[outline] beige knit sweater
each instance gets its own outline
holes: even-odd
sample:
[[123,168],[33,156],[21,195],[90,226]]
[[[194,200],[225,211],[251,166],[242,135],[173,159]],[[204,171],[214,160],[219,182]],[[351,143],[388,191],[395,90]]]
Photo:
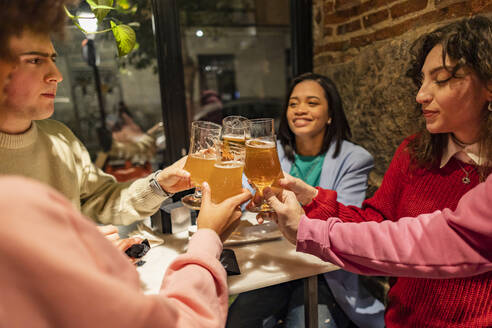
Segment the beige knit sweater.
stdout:
[[79,209],[87,216],[100,223],[128,224],[153,214],[165,198],[152,192],[149,186],[149,177],[140,179],[130,183],[117,183],[111,175],[106,174],[94,166],[85,147],[65,125],[53,120],[44,120],[34,122],[29,130],[19,135],[11,135],[0,132],[0,174],[22,175],[45,183],[53,187],[63,194]]

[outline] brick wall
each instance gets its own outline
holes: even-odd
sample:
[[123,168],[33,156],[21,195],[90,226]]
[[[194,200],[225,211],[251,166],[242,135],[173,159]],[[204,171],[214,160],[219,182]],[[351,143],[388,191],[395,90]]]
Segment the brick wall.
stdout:
[[314,71],[328,76],[334,80],[340,91],[353,134],[353,140],[370,151],[375,158],[376,166],[370,176],[371,194],[380,182],[396,148],[405,136],[415,131],[412,127],[418,125],[417,118],[410,116],[415,106],[415,98],[416,90],[408,79],[404,77],[408,62],[408,49],[412,42],[420,35],[455,20],[477,14],[492,16],[492,0],[313,0]]

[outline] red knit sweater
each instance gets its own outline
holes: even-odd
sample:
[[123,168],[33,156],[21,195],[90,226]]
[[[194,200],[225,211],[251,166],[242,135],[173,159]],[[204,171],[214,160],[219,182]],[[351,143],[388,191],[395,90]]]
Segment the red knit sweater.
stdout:
[[[362,209],[352,206],[346,206],[336,201],[336,192],[320,189],[317,197],[304,208],[308,217],[317,218],[339,217],[341,220],[354,222],[390,220],[395,221],[402,217],[415,217],[423,213],[428,213],[446,208],[455,209],[461,196],[478,184],[478,175],[473,166],[460,162],[464,169],[470,172],[471,183],[466,185],[461,182],[465,174],[454,157],[441,169],[426,169],[411,167],[409,154],[405,149],[408,143],[408,138],[399,147],[384,177],[382,184],[373,197],[363,202]],[[468,278],[455,279],[390,278],[389,301],[385,316],[386,327],[492,327],[492,272]]]

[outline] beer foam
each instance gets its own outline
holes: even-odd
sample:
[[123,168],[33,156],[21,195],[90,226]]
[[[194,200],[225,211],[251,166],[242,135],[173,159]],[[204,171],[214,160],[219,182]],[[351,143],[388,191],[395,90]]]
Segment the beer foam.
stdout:
[[246,145],[250,147],[259,148],[275,148],[275,142],[269,140],[257,139],[246,140]]
[[217,155],[213,153],[208,153],[201,151],[203,152],[200,152],[189,155],[189,157],[192,157],[197,159],[210,160],[216,160]]
[[213,165],[217,168],[228,169],[238,168],[244,166],[244,163],[239,161],[228,161],[224,162],[218,162]]
[[233,135],[227,134],[222,136],[222,139],[226,139],[232,141],[237,141],[244,142],[245,138],[244,136],[242,137],[237,135]]

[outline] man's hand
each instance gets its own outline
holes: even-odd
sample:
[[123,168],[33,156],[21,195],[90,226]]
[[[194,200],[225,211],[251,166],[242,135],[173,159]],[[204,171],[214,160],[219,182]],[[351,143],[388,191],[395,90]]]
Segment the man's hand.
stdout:
[[288,241],[295,245],[297,238],[297,232],[300,219],[304,212],[293,192],[286,190],[282,190],[277,193],[273,192],[271,188],[266,188],[263,192],[267,202],[275,211],[275,213],[259,213],[257,216],[258,221],[262,220],[261,222],[266,219],[275,221],[278,225],[279,229]]
[[274,185],[279,186],[282,188],[292,191],[299,202],[303,205],[309,204],[317,195],[318,192],[317,189],[306,183],[300,179],[292,176],[285,172],[284,172],[284,178],[278,180]]
[[228,228],[238,221],[242,213],[240,207],[240,205],[248,200],[252,197],[251,193],[246,189],[243,189],[242,193],[231,197],[218,204],[213,203],[211,200],[211,192],[208,183],[204,182],[202,185],[202,202],[197,222],[198,229],[208,228],[214,230],[220,237],[223,242],[233,230]]
[[186,162],[187,156],[186,156],[175,162],[175,163],[161,171],[157,176],[156,179],[164,190],[170,193],[174,193],[193,188],[190,178],[190,173],[183,169]]

